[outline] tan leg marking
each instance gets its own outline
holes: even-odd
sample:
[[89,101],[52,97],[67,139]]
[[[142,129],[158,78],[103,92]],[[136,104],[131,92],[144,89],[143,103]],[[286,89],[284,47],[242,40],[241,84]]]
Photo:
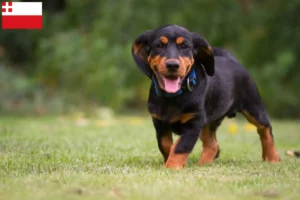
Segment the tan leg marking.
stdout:
[[214,160],[219,148],[216,137],[216,132],[213,132],[211,131],[209,126],[205,126],[202,131],[200,135],[200,138],[203,143],[203,150],[201,156],[201,157],[198,163],[199,165],[208,164],[212,163]]

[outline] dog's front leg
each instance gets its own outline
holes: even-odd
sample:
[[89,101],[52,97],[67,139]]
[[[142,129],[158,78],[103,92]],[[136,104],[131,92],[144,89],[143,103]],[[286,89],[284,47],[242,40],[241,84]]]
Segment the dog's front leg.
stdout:
[[153,122],[156,132],[156,136],[159,149],[164,158],[164,162],[165,164],[169,156],[171,147],[173,143],[172,133],[169,124],[165,123],[164,123],[160,120],[153,118]]
[[194,147],[198,139],[203,126],[199,126],[199,120],[194,119],[182,124],[181,131],[181,135],[179,139],[171,146],[170,153],[167,162],[165,163],[165,167],[167,168],[180,169],[184,168],[187,162],[188,156],[190,154]]

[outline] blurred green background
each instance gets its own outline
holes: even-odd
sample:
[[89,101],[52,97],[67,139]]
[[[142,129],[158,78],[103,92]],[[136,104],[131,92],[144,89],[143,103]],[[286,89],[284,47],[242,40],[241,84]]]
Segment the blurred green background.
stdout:
[[273,117],[282,118],[300,118],[300,21],[300,0],[252,0],[192,0],[188,1],[178,0],[79,0],[49,0],[43,2],[43,30],[28,31],[20,30],[1,30],[0,35],[0,115],[47,115],[60,114],[82,110],[89,112],[105,107],[120,113],[131,112],[145,112],[148,89],[150,82],[136,67],[131,56],[131,46],[135,38],[144,31],[168,24],[177,24],[202,35],[214,46],[224,47],[231,51],[249,71],[257,83],[267,108]]

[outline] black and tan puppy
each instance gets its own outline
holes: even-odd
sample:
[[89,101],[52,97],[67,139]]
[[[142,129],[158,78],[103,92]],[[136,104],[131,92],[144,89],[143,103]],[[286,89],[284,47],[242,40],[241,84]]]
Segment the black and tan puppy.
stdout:
[[[199,137],[203,143],[203,151],[200,159],[199,164],[211,163],[219,154],[219,148],[216,137],[216,131],[222,121],[226,117],[234,117],[237,112],[241,113],[247,118],[249,122],[255,125],[261,140],[263,160],[271,162],[279,162],[279,158],[274,145],[271,124],[265,107],[254,82],[249,75],[245,68],[238,63],[234,56],[224,49],[211,47],[205,39],[196,33],[190,32],[184,28],[176,25],[168,25],[154,30],[150,30],[143,33],[135,40],[132,49],[132,54],[135,61],[138,66],[152,81],[148,102],[148,109],[152,116],[159,148],[164,158],[166,168],[182,168],[186,165],[188,156],[195,145]],[[173,143],[172,133],[178,134],[180,137],[177,141]]]

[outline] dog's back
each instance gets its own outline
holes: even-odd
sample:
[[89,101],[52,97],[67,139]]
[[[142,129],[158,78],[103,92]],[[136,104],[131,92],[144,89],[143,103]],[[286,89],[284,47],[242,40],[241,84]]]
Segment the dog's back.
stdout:
[[237,63],[237,59],[227,50],[223,48],[215,47],[213,47],[213,53],[215,57],[226,57],[236,61]]

